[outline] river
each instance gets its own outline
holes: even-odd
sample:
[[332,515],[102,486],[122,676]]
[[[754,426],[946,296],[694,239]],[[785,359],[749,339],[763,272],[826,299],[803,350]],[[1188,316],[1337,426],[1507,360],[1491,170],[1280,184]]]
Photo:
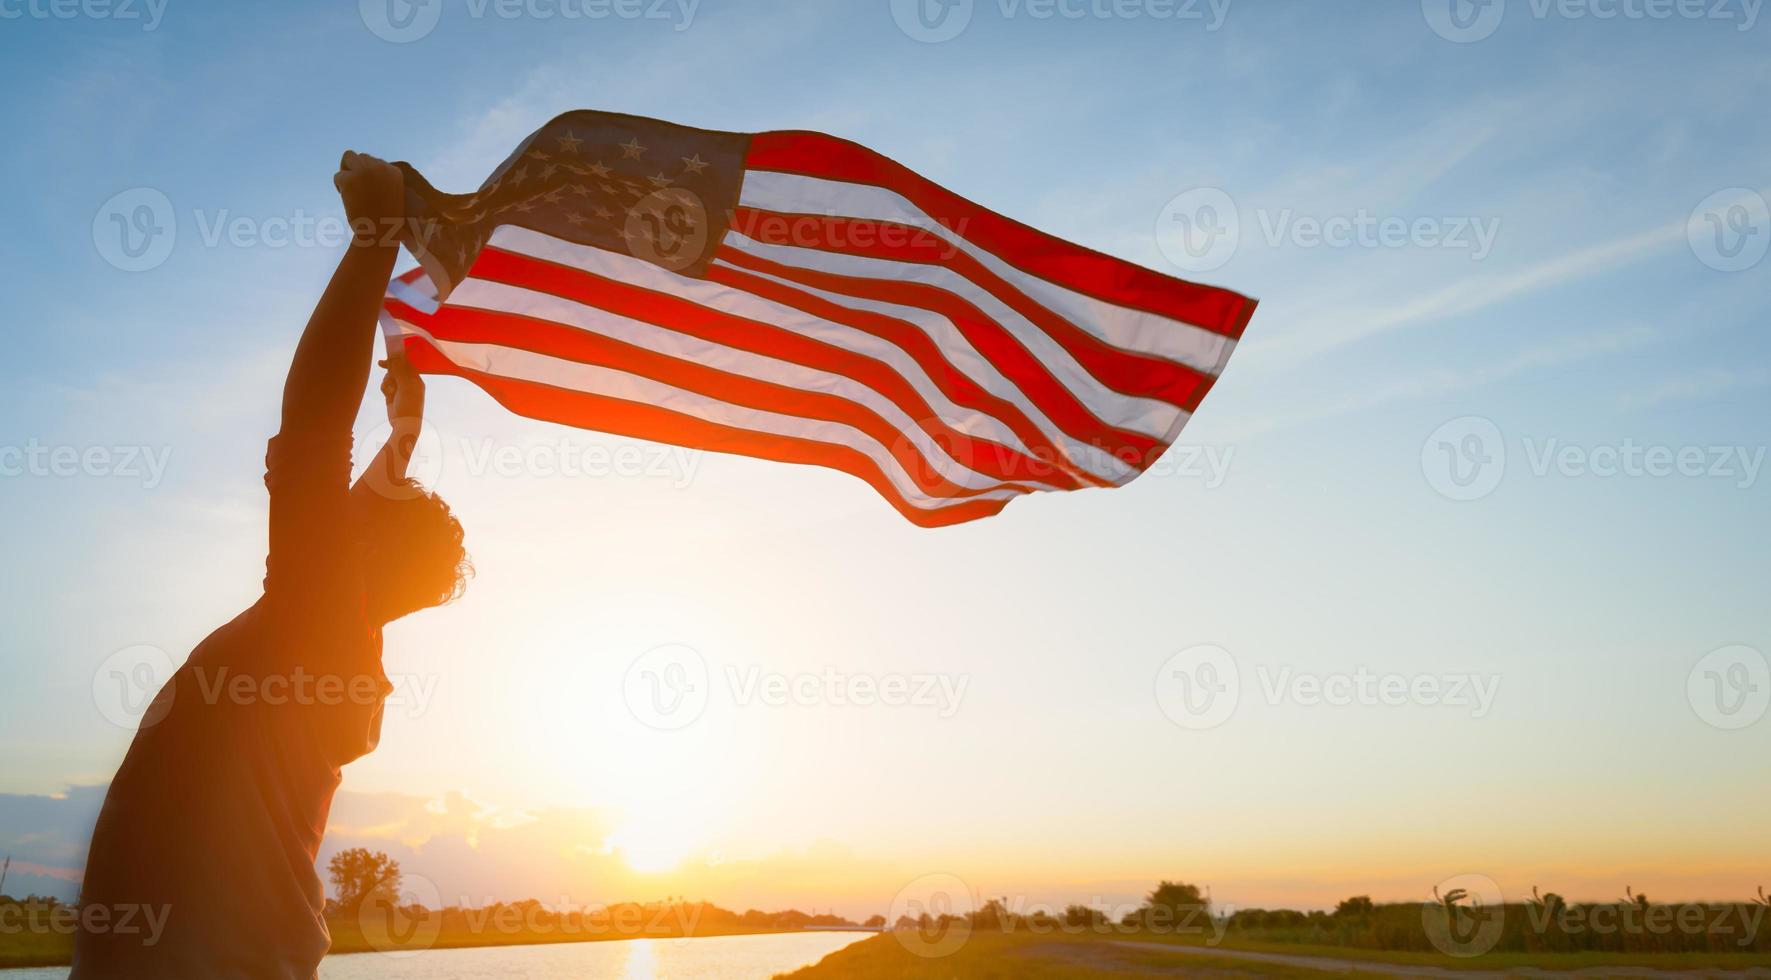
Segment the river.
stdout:
[[[871,935],[859,932],[818,932],[686,939],[644,939],[544,945],[425,951],[401,956],[371,953],[329,957],[320,965],[319,980],[601,980],[761,980],[817,962],[826,955]],[[0,971],[3,980],[66,980],[67,968]]]

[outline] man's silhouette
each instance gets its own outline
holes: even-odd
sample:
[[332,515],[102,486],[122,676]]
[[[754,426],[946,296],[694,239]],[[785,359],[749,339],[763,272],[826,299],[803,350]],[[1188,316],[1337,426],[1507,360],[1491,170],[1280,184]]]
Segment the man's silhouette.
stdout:
[[242,977],[311,980],[329,945],[322,886],[314,866],[342,766],[376,748],[384,698],[391,689],[380,663],[383,624],[458,596],[467,568],[460,526],[444,503],[405,477],[423,409],[423,383],[400,356],[391,357],[383,389],[394,434],[355,488],[350,485],[351,428],[368,380],[378,313],[398,252],[390,228],[404,217],[404,182],[399,170],[376,158],[347,152],[334,180],[357,234],[305,328],[285,383],[280,433],[268,444],[266,480],[270,498],[269,545],[263,597],[200,644],[151,706],[107,797],[92,840],[81,900],[109,910],[112,922],[129,910],[166,916],[165,932],[151,946],[144,935],[94,929],[78,936],[73,976],[79,980]]

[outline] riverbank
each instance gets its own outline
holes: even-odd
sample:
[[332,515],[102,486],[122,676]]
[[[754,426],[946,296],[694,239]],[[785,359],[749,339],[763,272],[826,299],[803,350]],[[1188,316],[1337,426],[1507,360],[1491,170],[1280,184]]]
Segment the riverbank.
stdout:
[[980,932],[935,946],[919,939],[907,943],[890,934],[868,939],[833,953],[815,965],[784,976],[778,980],[1010,980],[1124,980],[1129,976],[1207,976],[1229,980],[1247,977],[1320,977],[1326,974],[1357,977],[1448,976],[1473,980],[1504,976],[1618,977],[1667,975],[1675,971],[1696,971],[1708,976],[1771,977],[1771,955],[1699,953],[1633,954],[1584,952],[1559,954],[1495,953],[1463,959],[1437,954],[1357,950],[1335,947],[1227,941],[1212,947],[1195,938],[1126,932],[1107,935],[1083,935]]
[[[570,944],[646,939],[684,939],[779,935],[820,934],[846,930],[757,928],[710,926],[688,930],[670,929],[609,930],[597,932],[568,932],[556,930],[533,930],[504,931],[482,928],[441,929],[432,936],[398,929],[405,941],[390,942],[385,934],[366,935],[357,922],[330,922],[334,942],[329,955],[351,955],[395,950],[406,951],[425,949],[441,950]],[[74,939],[70,933],[36,932],[0,933],[0,969],[47,968],[71,966]],[[856,933],[871,931],[855,928]]]

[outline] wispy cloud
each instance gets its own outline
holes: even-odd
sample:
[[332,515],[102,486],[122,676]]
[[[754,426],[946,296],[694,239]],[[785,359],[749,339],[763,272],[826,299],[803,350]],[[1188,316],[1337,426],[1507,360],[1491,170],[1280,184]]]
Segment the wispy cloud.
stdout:
[[1712,400],[1737,391],[1771,386],[1771,369],[1760,367],[1720,367],[1695,372],[1668,379],[1642,391],[1626,393],[1619,398],[1619,406],[1628,410],[1642,410],[1676,402]]
[[1604,356],[1626,353],[1661,341],[1664,332],[1645,325],[1635,325],[1580,336],[1528,348],[1484,366],[1462,369],[1437,368],[1420,371],[1342,398],[1297,411],[1280,413],[1224,427],[1222,438],[1233,443],[1268,432],[1404,402],[1479,388],[1530,373]]
[[1448,285],[1383,306],[1332,310],[1320,319],[1305,323],[1282,337],[1264,341],[1257,336],[1249,345],[1269,368],[1292,365],[1297,361],[1392,331],[1425,325],[1478,311],[1524,296],[1614,271],[1623,266],[1684,243],[1687,225],[1684,218],[1552,257],[1510,273],[1462,278]]

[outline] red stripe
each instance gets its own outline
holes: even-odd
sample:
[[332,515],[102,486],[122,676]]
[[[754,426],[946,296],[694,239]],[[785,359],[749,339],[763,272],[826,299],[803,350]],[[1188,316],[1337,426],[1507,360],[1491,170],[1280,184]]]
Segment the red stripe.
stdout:
[[587,331],[544,320],[511,313],[446,304],[430,317],[396,300],[387,304],[397,317],[418,325],[439,340],[500,345],[626,372],[734,404],[785,415],[849,425],[874,439],[899,462],[920,490],[931,497],[971,497],[1000,487],[1030,493],[1036,488],[1011,482],[985,488],[969,488],[950,482],[930,464],[907,436],[875,413],[858,404],[835,395],[799,389],[706,367]]
[[1240,338],[1258,302],[1228,290],[1172,277],[1050,236],[969,201],[892,160],[852,142],[824,134],[799,130],[755,134],[746,159],[746,167],[881,186],[901,194],[929,216],[1023,271],[1105,301],[1181,321],[1233,338]]
[[472,381],[511,411],[530,418],[703,450],[738,454],[783,462],[822,466],[846,472],[867,482],[909,521],[923,527],[949,526],[993,515],[1001,511],[1008,501],[968,501],[927,511],[908,504],[870,457],[852,448],[797,438],[764,434],[714,423],[651,405],[486,374],[454,364],[422,338],[407,334],[404,344],[413,365],[422,373],[455,375]]
[[943,267],[984,289],[1063,346],[1088,372],[1108,388],[1127,395],[1165,400],[1190,412],[1197,408],[1211,377],[1187,365],[1163,357],[1116,347],[1085,331],[1035,301],[968,254],[925,230],[891,222],[834,216],[782,213],[742,207],[735,209],[733,228],[747,237],[770,244],[811,248],[832,253]]
[[1098,418],[1009,332],[960,297],[935,287],[913,282],[846,276],[777,263],[722,244],[714,259],[833,292],[929,310],[943,315],[955,325],[969,342],[1025,393],[1055,425],[1078,440],[1097,447],[1141,471],[1166,447],[1145,434],[1114,428]]
[[950,427],[903,376],[882,361],[769,324],[715,310],[681,297],[646,289],[571,266],[489,246],[481,251],[472,271],[472,277],[546,293],[705,340],[848,377],[889,398],[954,459],[986,475],[1005,481],[1039,481],[1061,489],[1076,489],[1082,484],[1051,462],[1055,452],[1039,459],[991,440],[975,437]]
[[1038,462],[1065,470],[1076,486],[1112,486],[1114,482],[1077,468],[1034,422],[1012,402],[992,394],[951,363],[930,335],[907,321],[874,312],[843,306],[809,292],[728,266],[716,264],[709,267],[705,278],[882,338],[909,353],[921,365],[934,384],[957,405],[983,412],[1001,421],[1020,438]]

